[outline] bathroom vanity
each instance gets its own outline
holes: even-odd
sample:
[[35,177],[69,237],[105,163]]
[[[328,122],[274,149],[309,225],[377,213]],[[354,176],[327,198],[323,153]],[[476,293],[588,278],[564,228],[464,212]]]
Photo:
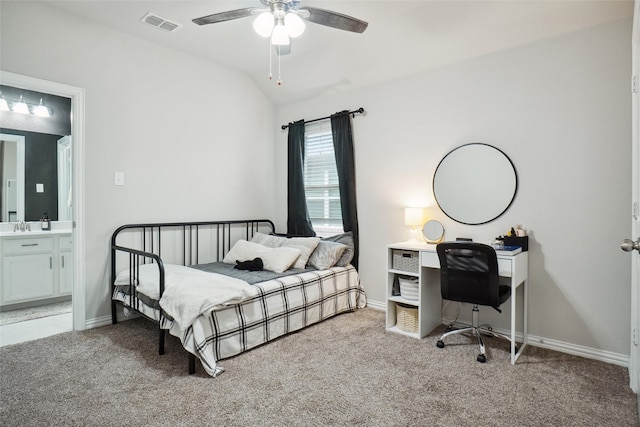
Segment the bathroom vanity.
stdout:
[[0,292],[0,306],[7,306],[17,304],[21,306],[38,305],[45,302],[59,300],[70,299],[73,286],[73,270],[72,237],[71,229],[70,230],[0,232],[0,277],[2,281]]

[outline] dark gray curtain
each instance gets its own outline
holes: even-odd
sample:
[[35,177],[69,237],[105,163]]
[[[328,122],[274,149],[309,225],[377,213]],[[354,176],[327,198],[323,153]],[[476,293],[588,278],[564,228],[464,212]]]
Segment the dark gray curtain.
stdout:
[[309,216],[306,203],[303,174],[303,166],[305,149],[304,146],[304,134],[305,130],[304,119],[289,125],[288,130],[288,207],[287,234],[299,236],[315,236],[315,232],[313,229]]
[[344,232],[352,231],[354,243],[354,257],[351,263],[356,269],[358,268],[359,246],[359,238],[356,199],[356,190],[355,167],[351,117],[348,111],[342,111],[331,116],[331,123],[339,185],[342,214]]

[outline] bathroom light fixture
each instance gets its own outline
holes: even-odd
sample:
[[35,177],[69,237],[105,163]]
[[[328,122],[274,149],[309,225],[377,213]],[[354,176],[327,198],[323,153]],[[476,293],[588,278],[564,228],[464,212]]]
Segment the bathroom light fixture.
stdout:
[[10,111],[8,103],[2,94],[0,92],[0,111]]
[[20,95],[20,100],[12,105],[12,111],[17,113],[24,114],[30,114],[29,108],[27,104],[24,100],[22,95]]
[[33,114],[40,117],[50,117],[51,115],[48,107],[44,105],[42,98],[40,100],[40,104],[34,107],[33,110]]
[[0,92],[0,111],[7,112],[13,112],[26,115],[32,115],[45,118],[51,117],[53,114],[53,109],[45,104],[41,97],[39,104],[33,104],[29,103],[25,100],[23,95],[20,95],[19,100],[6,99]]

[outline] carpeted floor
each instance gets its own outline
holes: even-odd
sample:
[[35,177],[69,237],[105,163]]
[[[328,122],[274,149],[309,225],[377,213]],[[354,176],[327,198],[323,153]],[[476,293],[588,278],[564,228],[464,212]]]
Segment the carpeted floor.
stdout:
[[639,426],[635,395],[629,389],[626,368],[529,346],[515,367],[509,364],[508,343],[488,338],[488,363],[476,363],[476,346],[468,344],[464,336],[438,350],[436,333],[420,341],[384,331],[384,313],[370,308],[336,317],[222,362],[227,372],[213,379],[198,366],[195,376],[187,375],[187,358],[177,339],[169,338],[165,356],[157,355],[155,326],[143,318],[81,332],[72,332],[31,342],[0,348],[0,426],[131,426],[136,425],[157,426],[457,426]]
[[55,303],[36,307],[32,307],[6,311],[0,311],[0,325],[5,325],[39,318],[68,313],[72,311],[72,301],[67,301],[65,302]]

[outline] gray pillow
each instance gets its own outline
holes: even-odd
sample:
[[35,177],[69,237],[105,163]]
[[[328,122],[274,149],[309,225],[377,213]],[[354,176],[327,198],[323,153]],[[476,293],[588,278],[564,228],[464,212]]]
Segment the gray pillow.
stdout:
[[328,237],[321,240],[326,241],[341,243],[347,246],[347,247],[338,261],[334,266],[344,267],[349,265],[354,255],[354,245],[353,236],[352,232],[346,232],[346,233]]
[[329,241],[320,241],[318,245],[310,257],[307,264],[319,270],[325,270],[334,266],[340,259],[347,248],[345,244]]

